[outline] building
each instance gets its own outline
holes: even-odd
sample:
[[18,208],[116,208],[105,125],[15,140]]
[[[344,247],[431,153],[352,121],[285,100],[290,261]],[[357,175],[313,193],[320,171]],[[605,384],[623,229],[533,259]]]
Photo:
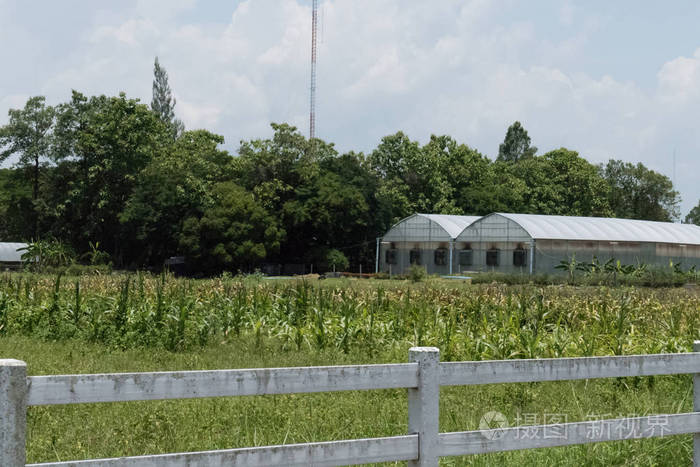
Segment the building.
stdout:
[[429,274],[450,274],[456,271],[455,267],[459,261],[459,252],[464,248],[461,244],[455,241],[458,235],[471,224],[479,219],[479,216],[444,215],[434,214],[415,214],[398,222],[377,242],[377,260],[376,270],[396,274],[404,274],[412,264],[423,266]]
[[700,267],[700,227],[693,225],[625,219],[494,213],[483,217],[467,226],[455,239],[455,244],[463,248],[458,253],[462,259],[458,270],[537,273],[553,273],[562,260],[568,261],[574,258],[579,261],[591,262],[595,258],[603,264],[610,259],[618,260],[624,264],[644,264],[666,266],[681,263],[684,268],[695,266]]
[[22,263],[21,255],[24,253],[18,250],[28,247],[27,243],[6,243],[0,242],[0,268],[13,268],[20,267]]
[[423,266],[429,274],[459,274],[468,272],[541,273],[555,273],[560,262],[573,260],[591,263],[595,258],[602,264],[611,259],[630,265],[641,264],[667,266],[672,262],[686,269],[695,266],[700,269],[700,227],[696,225],[611,218],[580,217],[522,214],[494,213],[483,217],[425,214],[415,214],[397,223],[381,238],[377,240],[377,271],[404,275],[412,264]]

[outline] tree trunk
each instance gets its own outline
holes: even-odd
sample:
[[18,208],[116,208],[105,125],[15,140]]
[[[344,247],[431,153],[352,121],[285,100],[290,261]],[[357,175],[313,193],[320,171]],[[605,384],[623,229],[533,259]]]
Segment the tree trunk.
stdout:
[[37,240],[38,238],[39,224],[39,218],[37,204],[39,184],[39,156],[36,156],[34,160],[34,172],[33,189],[33,193],[34,221],[34,239]]
[[39,177],[39,157],[37,156],[34,161],[34,165],[33,196],[33,200],[36,201],[38,197]]

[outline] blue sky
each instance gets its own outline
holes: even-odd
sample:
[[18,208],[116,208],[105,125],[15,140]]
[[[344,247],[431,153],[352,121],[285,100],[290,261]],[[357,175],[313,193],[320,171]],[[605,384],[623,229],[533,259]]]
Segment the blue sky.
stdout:
[[[673,177],[672,154],[676,150],[676,184],[683,197],[683,215],[699,200],[700,138],[696,129],[700,107],[700,37],[696,34],[700,13],[699,1],[535,1],[321,0],[321,37],[318,73],[318,136],[336,143],[339,150],[372,150],[383,136],[401,130],[423,143],[432,133],[448,134],[493,158],[509,124],[520,119],[542,152],[562,146],[574,149],[595,163],[615,158],[642,163]],[[67,99],[72,88],[91,94],[120,92],[150,102],[153,57],[157,55],[168,71],[178,103],[176,110],[188,128],[204,127],[224,135],[227,147],[234,153],[240,140],[270,135],[269,123],[287,121],[307,132],[310,25],[310,1],[304,0],[130,0],[107,2],[78,0],[44,1],[0,0],[0,59],[5,73],[0,73],[0,124],[6,121],[7,109],[21,106],[31,95],[45,95],[52,105]]]

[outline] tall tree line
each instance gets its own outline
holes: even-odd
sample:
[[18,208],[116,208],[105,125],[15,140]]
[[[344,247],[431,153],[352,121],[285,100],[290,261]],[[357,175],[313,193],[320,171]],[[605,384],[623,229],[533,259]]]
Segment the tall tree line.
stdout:
[[309,140],[289,124],[271,124],[271,137],[243,141],[235,155],[220,148],[225,138],[202,129],[186,131],[174,113],[175,102],[164,69],[156,61],[153,102],[150,107],[126,96],[86,96],[75,91],[69,101],[51,108],[42,97],[30,98],[23,109],[11,110],[9,123],[0,129],[0,160],[14,156],[14,167],[0,170],[0,241],[56,238],[82,254],[98,243],[119,267],[160,267],[169,256],[184,255],[194,272],[206,274],[229,270],[251,270],[265,263],[324,263],[332,250],[340,250],[355,264],[373,265],[375,239],[400,219],[416,212],[483,215],[494,211],[589,216],[613,216],[664,221],[678,219],[679,196],[668,178],[643,166],[613,160],[597,167],[574,151],[562,148],[539,155],[519,121],[508,129],[496,161],[446,135],[434,135],[423,146],[401,132],[384,137],[373,151],[338,153],[333,144],[319,139]]

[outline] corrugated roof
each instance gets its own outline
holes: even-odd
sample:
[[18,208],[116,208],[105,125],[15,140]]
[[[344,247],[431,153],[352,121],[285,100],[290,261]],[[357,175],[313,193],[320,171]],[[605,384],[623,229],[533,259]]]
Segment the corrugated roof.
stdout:
[[464,229],[477,220],[482,216],[451,215],[435,214],[416,214],[417,216],[421,216],[427,218],[436,223],[441,227],[449,234],[450,238],[455,239]]
[[543,215],[496,213],[517,223],[534,239],[573,240],[672,243],[700,245],[700,227],[692,224],[685,224],[613,218],[582,217]]
[[27,247],[27,243],[4,243],[0,242],[0,262],[21,262],[21,256],[25,251],[17,251],[18,249]]

